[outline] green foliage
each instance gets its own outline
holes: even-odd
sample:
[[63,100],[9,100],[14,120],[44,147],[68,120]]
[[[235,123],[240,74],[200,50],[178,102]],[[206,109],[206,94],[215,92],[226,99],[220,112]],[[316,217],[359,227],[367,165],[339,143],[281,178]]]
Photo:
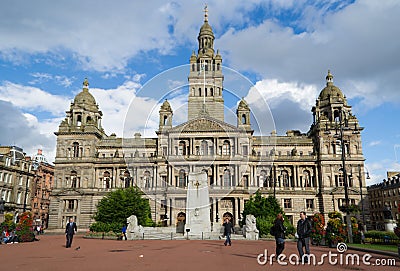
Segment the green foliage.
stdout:
[[2,229],[7,228],[9,232],[10,231],[13,231],[15,229],[16,225],[13,221],[14,216],[13,215],[13,214],[8,213],[4,215],[5,220],[0,224],[0,228]]
[[259,231],[259,233],[261,237],[265,237],[265,236],[269,235],[269,231],[270,229],[273,225],[274,219],[271,217],[267,218],[263,217],[258,217],[257,220],[257,227]]
[[365,232],[365,238],[369,238],[379,240],[384,240],[384,239],[389,237],[392,240],[399,240],[399,237],[395,234],[397,233],[385,231],[378,231],[372,230],[370,231]]
[[333,211],[333,212],[328,213],[328,217],[331,219],[337,218],[342,219],[342,215],[341,213],[337,211]]
[[[246,216],[247,215],[251,214],[255,216],[257,220],[257,227],[260,233],[260,236],[265,236],[269,234],[269,230],[273,224],[276,217],[280,212],[284,215],[283,211],[277,200],[273,196],[263,197],[259,191],[257,191],[254,196],[250,197],[249,201],[245,203],[242,215],[243,218],[241,224],[243,225],[245,224]],[[285,218],[285,225],[293,232],[293,226],[288,223]]]
[[296,228],[287,220],[285,218],[284,225],[286,228],[286,236],[293,237],[294,237],[295,231],[296,233]]
[[[107,194],[99,203],[97,207],[97,211],[94,218],[97,222],[101,222],[105,224],[110,224],[108,227],[113,229],[119,225],[119,230],[121,229],[122,225],[126,223],[127,218],[132,215],[136,215],[139,224],[143,226],[148,226],[153,225],[151,218],[151,212],[149,203],[147,199],[142,198],[143,193],[136,187],[129,187],[131,188],[118,189]],[[105,225],[100,224],[93,226],[99,228],[106,227]]]
[[344,206],[340,206],[339,209],[341,211],[345,213],[354,214],[360,213],[360,209],[357,205],[353,204],[349,205],[348,207]]
[[355,217],[351,217],[352,230],[353,242],[353,243],[360,244],[361,244],[361,232],[359,230],[359,225],[357,219]]
[[20,242],[29,242],[34,241],[35,237],[34,232],[32,227],[33,225],[33,217],[31,213],[29,212],[25,212],[20,215],[20,217],[19,222],[16,227],[15,230]]
[[326,234],[326,238],[328,242],[328,243],[333,244],[341,242],[344,242],[346,239],[346,232],[342,219],[342,215],[338,212],[332,212],[328,214],[329,219],[327,225]]
[[316,213],[311,217],[312,225],[312,230],[311,237],[314,242],[318,244],[320,243],[326,233],[324,229],[325,225],[325,223],[324,216],[320,213]]
[[90,226],[90,231],[95,232],[109,232],[120,233],[123,226],[123,224],[121,223],[116,222],[108,223],[100,222],[96,222],[91,225]]

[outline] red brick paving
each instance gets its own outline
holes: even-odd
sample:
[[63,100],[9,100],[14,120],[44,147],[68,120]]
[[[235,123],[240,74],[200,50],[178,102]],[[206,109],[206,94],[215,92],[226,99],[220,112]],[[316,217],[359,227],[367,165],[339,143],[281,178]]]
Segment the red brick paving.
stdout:
[[[362,264],[358,266],[347,265],[339,265],[333,266],[326,262],[323,266],[291,266],[281,266],[274,262],[272,266],[268,263],[264,265],[257,264],[257,256],[267,248],[270,254],[274,251],[275,245],[273,241],[255,241],[233,240],[232,246],[223,247],[223,241],[177,240],[172,241],[150,240],[126,241],[90,239],[86,239],[79,235],[74,237],[72,248],[65,248],[65,235],[41,235],[40,241],[29,243],[20,243],[0,246],[0,271],[10,271],[14,270],[45,271],[59,271],[122,270],[126,271],[135,270],[172,270],[176,271],[183,270],[197,271],[228,270],[244,270],[248,271],[259,270],[322,270],[326,271],[335,270],[370,270],[399,271],[400,260],[396,258],[396,266],[367,266]],[[323,253],[329,253],[329,248],[311,246],[311,252],[319,257]],[[285,254],[296,253],[296,247],[294,242],[286,242]],[[391,257],[374,255],[371,261],[372,265],[376,259],[387,259]],[[348,251],[352,253],[363,255],[363,252]],[[77,246],[81,249],[76,250]]]

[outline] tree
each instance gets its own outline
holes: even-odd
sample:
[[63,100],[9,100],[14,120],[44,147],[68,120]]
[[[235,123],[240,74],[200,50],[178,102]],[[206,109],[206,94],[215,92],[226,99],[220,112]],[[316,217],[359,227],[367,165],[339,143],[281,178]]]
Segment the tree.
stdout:
[[[103,224],[113,225],[113,230],[120,230],[125,223],[127,218],[132,215],[136,216],[140,225],[144,226],[148,226],[152,225],[150,205],[148,200],[142,197],[143,194],[138,187],[131,187],[130,188],[118,189],[109,193],[98,203],[97,210],[94,218],[98,224]],[[96,228],[93,224],[90,229]]]
[[[275,197],[271,196],[266,197],[262,196],[258,190],[254,196],[250,197],[249,201],[246,202],[242,213],[243,217],[242,221],[242,225],[246,224],[245,223],[246,215],[253,214],[257,219],[257,227],[260,232],[260,235],[267,235],[271,226],[279,213],[284,214],[282,209]],[[285,225],[288,229],[287,233],[291,234],[294,230],[293,226],[285,218]]]

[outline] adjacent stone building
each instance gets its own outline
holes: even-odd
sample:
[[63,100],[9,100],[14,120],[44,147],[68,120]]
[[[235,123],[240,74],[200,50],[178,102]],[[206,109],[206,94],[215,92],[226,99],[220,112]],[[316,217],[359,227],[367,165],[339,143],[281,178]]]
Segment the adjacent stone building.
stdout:
[[35,173],[35,179],[33,183],[32,190],[32,200],[31,204],[32,212],[34,220],[34,225],[41,226],[45,229],[48,227],[48,221],[50,201],[50,193],[51,193],[54,181],[54,165],[50,164],[42,153],[42,149],[39,149],[37,154],[33,156],[33,162],[37,170]]
[[[273,131],[263,131],[267,136],[254,135],[251,120],[251,110],[244,98],[239,102],[236,111],[237,125],[224,122],[224,75],[222,67],[222,56],[214,50],[214,35],[206,14],[198,39],[198,51],[190,56],[188,74],[188,121],[173,126],[173,109],[166,99],[159,111],[159,127],[154,137],[144,138],[138,133],[132,138],[119,138],[115,134],[107,135],[100,123],[103,115],[89,89],[89,82],[85,79],[82,91],[75,98],[57,132],[57,149],[55,165],[55,182],[50,204],[50,215],[49,228],[63,228],[69,217],[74,217],[81,228],[88,228],[92,222],[97,203],[109,192],[116,188],[138,185],[150,200],[153,219],[158,223],[177,225],[185,221],[186,192],[188,173],[203,171],[207,173],[210,193],[211,221],[221,223],[222,216],[232,216],[234,225],[238,224],[245,203],[257,189],[266,195],[275,195],[292,222],[297,221],[299,212],[304,210],[309,213],[320,212],[326,213],[338,209],[344,202],[346,191],[351,204],[360,204],[366,195],[363,152],[360,133],[363,129],[352,112],[342,91],[333,84],[333,75],[328,71],[326,83],[312,109],[313,121],[308,132],[288,131],[284,137]],[[343,171],[348,178],[344,180]],[[347,191],[344,183],[348,182]]]
[[[54,175],[54,166],[48,163],[44,163],[39,159],[33,159],[25,154],[22,148],[14,146],[0,146],[0,199],[4,200],[4,212],[13,214],[15,218],[24,211],[31,211],[38,224],[47,223],[50,190],[49,185],[44,188],[39,184],[43,181],[51,183]],[[40,212],[36,206],[40,207]],[[44,191],[39,193],[38,191]]]
[[386,209],[391,211],[391,215],[392,219],[396,221],[400,221],[400,211],[399,207],[400,201],[400,172],[387,172],[387,179],[382,181],[381,183],[375,184],[368,187],[369,208],[370,212],[370,224],[373,229],[380,230],[385,230],[385,223],[384,210]]

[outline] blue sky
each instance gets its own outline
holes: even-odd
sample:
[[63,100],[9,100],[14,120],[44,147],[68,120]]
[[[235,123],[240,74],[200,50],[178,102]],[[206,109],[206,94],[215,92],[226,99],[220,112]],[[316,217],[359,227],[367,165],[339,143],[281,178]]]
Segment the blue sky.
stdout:
[[[2,0],[0,6],[0,145],[19,145],[31,156],[41,147],[50,160],[54,161],[56,140],[54,133],[75,95],[80,92],[84,78],[88,78],[91,91],[104,114],[103,125],[107,134],[115,133],[119,136],[123,135],[125,115],[133,100],[139,101],[135,106],[139,130],[141,114],[153,107],[156,113],[161,102],[159,95],[146,90],[160,73],[180,70],[181,76],[169,81],[170,87],[187,83],[186,65],[193,50],[197,50],[197,36],[204,19],[204,2],[196,1],[121,1],[49,1],[24,1]],[[324,85],[328,68],[333,72],[335,85],[342,90],[364,129],[362,136],[367,168],[372,178],[367,183],[375,183],[386,177],[386,171],[400,170],[400,128],[398,124],[400,113],[400,96],[398,90],[400,74],[400,16],[400,2],[395,0],[377,1],[373,0],[349,1],[319,0],[315,1],[287,0],[242,1],[232,0],[208,2],[209,22],[213,28],[215,36],[215,49],[219,49],[225,66],[246,76],[267,102],[274,118],[278,134],[284,135],[286,130],[295,129],[307,132],[312,122],[311,108]],[[184,108],[187,97],[182,87],[171,101],[173,109]],[[157,127],[157,116],[148,117],[146,136],[155,136],[151,129]],[[175,122],[185,121],[185,115],[174,114]],[[228,87],[227,76],[224,83]]]

